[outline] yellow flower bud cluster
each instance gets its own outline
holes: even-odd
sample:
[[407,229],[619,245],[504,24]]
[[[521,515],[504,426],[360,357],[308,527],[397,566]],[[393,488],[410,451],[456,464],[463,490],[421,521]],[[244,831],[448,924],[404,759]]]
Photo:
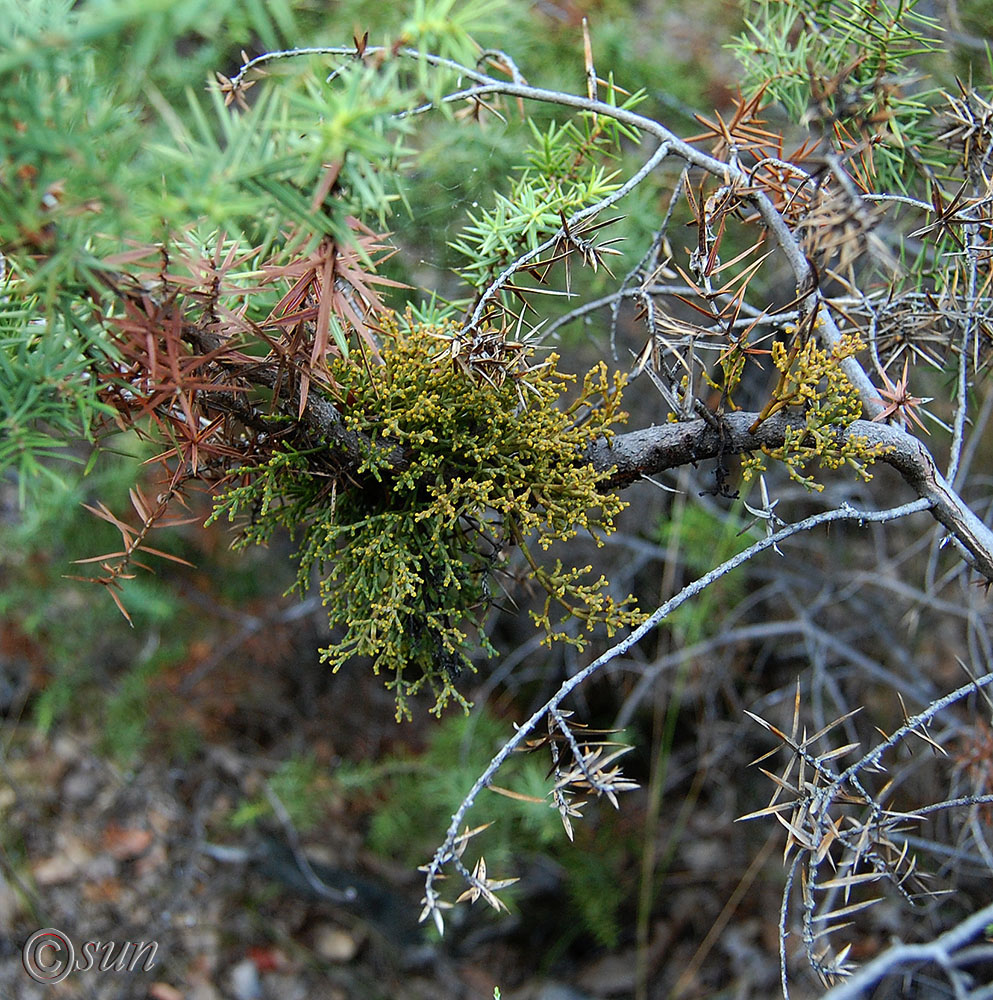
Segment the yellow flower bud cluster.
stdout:
[[[803,424],[788,428],[783,445],[777,448],[763,448],[762,453],[754,453],[742,462],[743,477],[746,482],[765,469],[764,456],[783,462],[792,478],[810,490],[821,491],[824,486],[805,470],[815,460],[820,468],[835,469],[848,465],[862,480],[872,478],[866,467],[885,451],[879,446],[870,446],[865,439],[856,435],[838,434],[861,416],[861,403],[857,391],[840,367],[840,362],[865,348],[857,333],[844,333],[831,351],[825,348],[812,336],[788,346],[782,341],[773,342],[771,355],[780,377],[772,399],[763,412],[766,416],[783,409],[792,409],[803,414]],[[817,316],[812,325],[814,329],[823,324],[823,319]],[[796,327],[786,326],[785,333],[796,334]]]

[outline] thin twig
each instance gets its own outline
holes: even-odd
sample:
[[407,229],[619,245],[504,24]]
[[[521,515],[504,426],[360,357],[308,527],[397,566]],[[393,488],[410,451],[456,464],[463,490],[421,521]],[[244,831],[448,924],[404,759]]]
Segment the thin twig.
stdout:
[[442,868],[455,857],[455,848],[465,816],[472,807],[479,792],[483,790],[517,747],[530,735],[544,718],[559,706],[566,697],[602,667],[629,650],[683,604],[732,571],[765,550],[783,542],[794,535],[834,521],[854,520],[860,523],[891,521],[927,508],[926,502],[919,500],[899,507],[881,511],[862,511],[846,505],[819,513],[782,529],[774,534],[760,540],[722,563],[687,586],[660,606],[636,629],[562,684],[556,693],[527,720],[504,744],[478,777],[454,814],[443,842],[436,851],[426,869],[425,887],[426,912],[436,911],[438,893],[434,884],[441,875]]
[[972,915],[933,941],[925,944],[901,944],[893,946],[844,982],[830,990],[821,1000],[858,1000],[870,994],[871,988],[887,975],[902,966],[912,967],[934,962],[946,969],[956,968],[956,953],[983,932],[984,928],[993,922],[993,903]]

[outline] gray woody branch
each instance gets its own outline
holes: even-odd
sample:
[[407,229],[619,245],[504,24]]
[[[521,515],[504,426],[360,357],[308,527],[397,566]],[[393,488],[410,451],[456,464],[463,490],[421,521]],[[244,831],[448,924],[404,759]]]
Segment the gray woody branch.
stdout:
[[[699,420],[654,426],[596,441],[587,451],[588,458],[597,471],[609,473],[608,485],[617,488],[628,485],[644,476],[719,456],[779,447],[783,444],[787,427],[800,425],[797,417],[778,414],[762,422],[753,434],[749,432],[758,414],[738,412],[713,421]],[[965,560],[988,580],[993,581],[993,531],[974,514],[940,473],[931,454],[920,440],[894,426],[857,419],[845,430],[838,430],[840,440],[852,434],[865,439],[868,446],[879,445],[888,449],[879,459],[895,469],[919,497],[928,500],[932,515],[950,532]]]
[[[799,417],[777,414],[761,423],[753,434],[749,430],[759,417],[756,413],[739,412],[707,420],[703,419],[653,426],[596,441],[588,448],[587,457],[597,471],[610,474],[606,485],[620,489],[648,475],[717,457],[782,446],[789,425],[799,426]],[[989,581],[993,581],[993,532],[969,508],[941,474],[926,446],[917,438],[892,425],[856,419],[847,429],[837,431],[841,438],[852,434],[864,439],[868,446],[878,445],[888,449],[879,459],[893,467],[921,499],[928,500],[933,517],[946,527],[965,561]],[[336,408],[320,393],[310,393],[303,414],[303,424],[330,444],[345,467],[357,465],[369,441],[346,429]],[[276,366],[261,364],[240,373],[251,382],[273,388],[287,375]],[[221,346],[217,335],[188,330],[187,337],[206,354]],[[287,411],[295,415],[300,401],[295,386],[287,395]],[[394,449],[390,463],[399,470],[407,463],[402,450]]]

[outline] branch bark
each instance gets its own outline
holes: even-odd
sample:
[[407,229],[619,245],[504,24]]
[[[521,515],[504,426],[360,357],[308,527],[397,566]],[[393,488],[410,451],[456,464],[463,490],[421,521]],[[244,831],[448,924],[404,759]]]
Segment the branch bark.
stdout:
[[[712,423],[702,419],[650,427],[598,440],[588,449],[587,456],[596,471],[610,474],[606,484],[613,488],[622,488],[648,475],[727,454],[735,454],[782,446],[788,426],[800,426],[799,417],[778,414],[762,422],[753,434],[748,431],[758,414],[739,412],[723,416]],[[967,562],[988,580],[993,582],[993,531],[969,508],[941,474],[927,447],[917,438],[892,425],[857,419],[839,435],[843,438],[852,435],[864,438],[869,445],[880,445],[888,449],[879,459],[895,469],[919,497],[929,502],[932,515],[950,532]]]
[[[653,426],[595,441],[587,450],[587,457],[596,471],[609,474],[606,484],[613,489],[623,488],[647,475],[717,457],[782,446],[788,428],[801,426],[799,416],[780,413],[761,422],[753,434],[749,429],[758,420],[758,413],[738,412],[707,420],[701,419]],[[993,582],[993,532],[964,502],[940,471],[929,450],[919,439],[892,425],[857,419],[838,434],[843,438],[853,434],[887,450],[879,459],[894,468],[917,495],[929,502],[931,513],[948,531],[964,560],[987,580]],[[308,431],[330,443],[343,467],[354,469],[369,446],[368,439],[345,428],[340,413],[319,392],[310,392],[301,418]],[[286,380],[289,373],[273,363],[240,367],[238,377],[274,389]],[[185,334],[195,348],[209,354],[223,345],[216,334],[191,329]],[[298,389],[292,388],[283,411],[295,415],[299,404]],[[400,470],[408,460],[399,447],[390,456],[391,464]]]

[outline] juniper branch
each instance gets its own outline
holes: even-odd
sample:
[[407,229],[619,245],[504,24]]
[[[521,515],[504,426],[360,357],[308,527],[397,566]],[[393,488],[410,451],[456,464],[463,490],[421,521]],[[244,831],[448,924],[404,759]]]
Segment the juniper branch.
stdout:
[[[237,84],[249,70],[271,60],[318,54],[356,58],[394,54],[422,61],[435,68],[453,72],[471,84],[443,96],[440,103],[451,103],[493,94],[556,105],[604,116],[655,139],[659,144],[652,156],[620,189],[626,194],[670,154],[742,190],[742,199],[751,203],[791,267],[798,291],[800,313],[817,310],[823,300],[811,264],[794,233],[768,196],[753,186],[748,171],[710,155],[685,142],[660,122],[634,111],[592,98],[528,85],[517,78],[511,81],[499,80],[475,68],[411,48],[402,48],[393,53],[382,47],[329,46],[267,53],[246,62],[233,79]],[[720,443],[713,427],[701,420],[649,428],[594,446],[589,455],[595,467],[603,471],[617,465],[610,484],[618,486],[650,473],[716,455],[718,446],[729,453],[779,446],[786,423],[765,421],[751,440],[742,433],[747,418],[739,413],[721,420],[731,439]],[[891,428],[859,420],[839,435],[856,434],[890,448],[883,460],[895,467],[919,496],[927,500],[935,518],[950,531],[965,559],[986,578],[993,581],[993,534],[966,505],[942,475],[928,449],[914,437]],[[880,414],[884,404],[861,364],[851,355],[840,366],[858,392],[866,416]],[[540,248],[521,256],[503,271],[480,296],[468,321],[470,327],[480,322],[488,302],[513,273],[562,238],[563,228]],[[327,430],[329,440],[339,440],[349,451],[356,443],[344,439],[337,413],[319,401],[307,408],[308,418]],[[819,337],[832,349],[842,336],[829,309],[820,309]],[[577,214],[568,224],[577,223],[617,200],[618,192]],[[401,114],[421,113],[438,105],[433,100]]]
[[424,917],[434,914],[436,924],[442,925],[438,906],[439,895],[434,883],[442,876],[442,868],[456,857],[456,847],[464,820],[480,792],[485,788],[515,750],[549,714],[555,711],[568,695],[608,663],[627,652],[677,609],[711,585],[763,551],[783,542],[794,535],[834,521],[883,522],[897,519],[927,508],[926,501],[920,500],[902,506],[881,511],[862,511],[847,505],[822,512],[790,525],[756,542],[691,583],[661,605],[637,628],[563,683],[552,697],[515,731],[480,774],[453,815],[445,837],[426,867]]
[[[719,454],[741,453],[766,448],[774,449],[782,444],[788,428],[799,426],[797,418],[779,414],[760,423],[753,434],[749,430],[757,415],[739,412],[721,416],[722,434],[709,422],[703,419],[655,426],[599,440],[588,449],[587,455],[596,470],[609,473],[608,485],[619,487],[665,470],[715,457]],[[942,475],[926,446],[915,437],[895,426],[857,419],[845,429],[838,429],[839,442],[852,435],[863,438],[869,447],[878,446],[888,449],[877,459],[892,466],[927,505],[935,519],[945,526],[965,551],[967,561],[988,580],[993,581],[993,531],[970,509]]]
[[871,988],[877,984],[888,974],[904,966],[934,962],[944,969],[953,969],[957,967],[956,954],[983,932],[984,928],[993,922],[993,903],[975,913],[933,941],[921,944],[899,944],[890,948],[851,977],[825,994],[822,1000],[854,1000],[870,994]]

